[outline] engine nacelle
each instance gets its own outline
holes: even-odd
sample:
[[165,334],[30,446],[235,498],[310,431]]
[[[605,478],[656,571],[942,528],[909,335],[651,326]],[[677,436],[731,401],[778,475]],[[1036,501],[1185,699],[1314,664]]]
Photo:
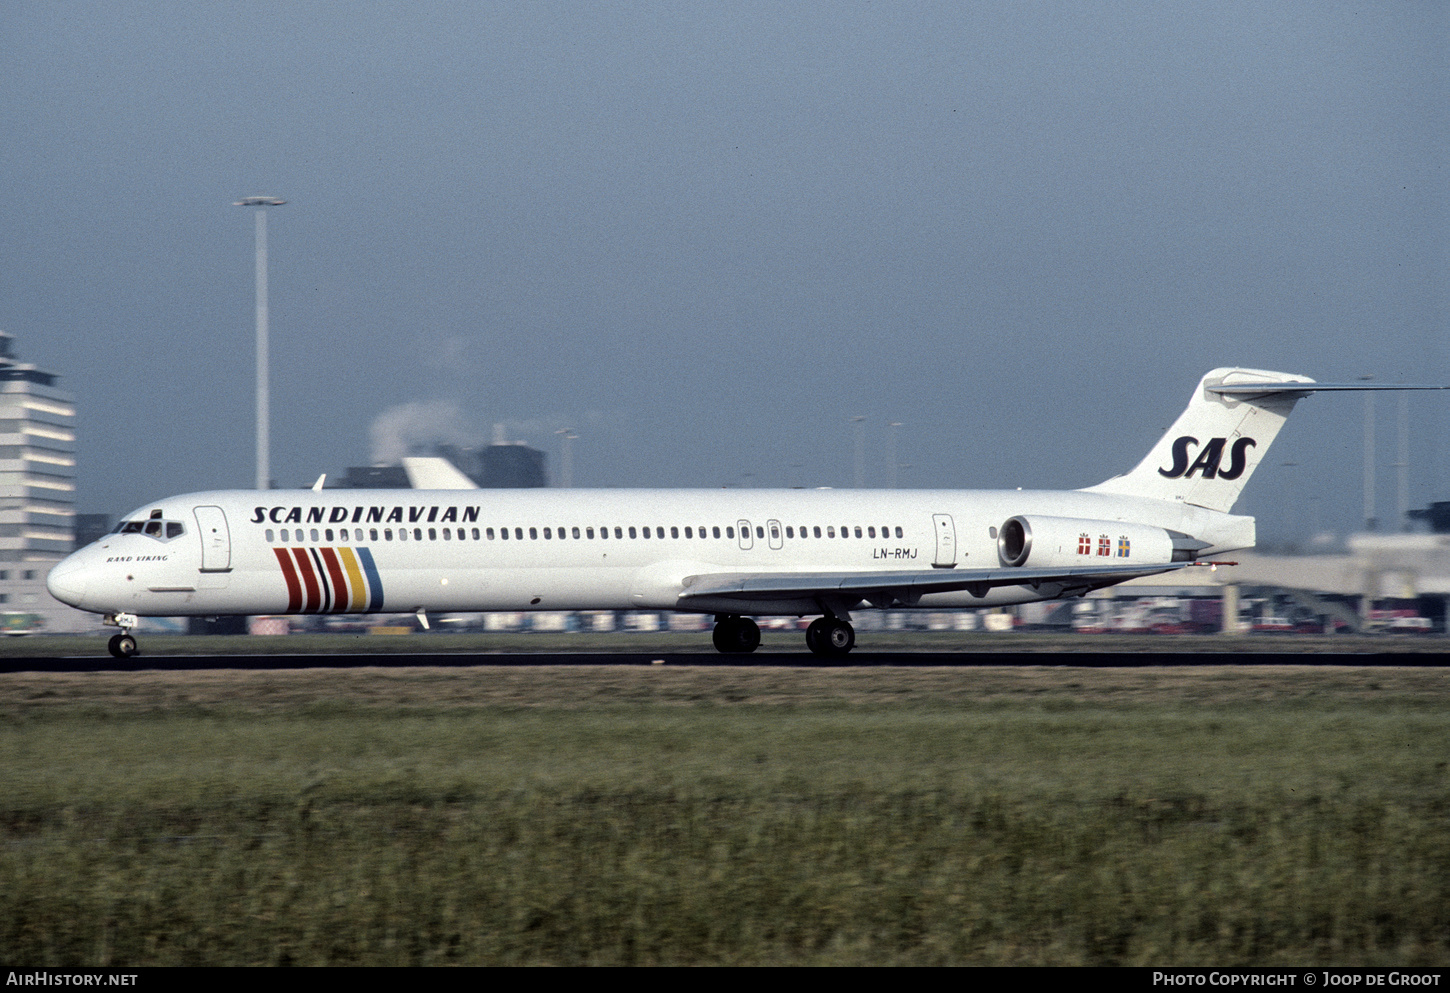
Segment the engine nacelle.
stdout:
[[1208,544],[1176,531],[1133,523],[1019,514],[1009,519],[998,529],[997,545],[1001,564],[1010,567],[1029,566],[1043,568],[1090,567],[1096,564],[1126,565],[1130,564],[1159,565],[1191,560]]

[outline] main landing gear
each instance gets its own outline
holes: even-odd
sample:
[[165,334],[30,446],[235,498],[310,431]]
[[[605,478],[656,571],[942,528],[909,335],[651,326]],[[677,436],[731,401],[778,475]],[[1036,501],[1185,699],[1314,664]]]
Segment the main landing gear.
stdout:
[[843,657],[851,651],[855,642],[854,628],[849,622],[831,615],[827,615],[817,619],[808,626],[806,633],[806,643],[811,652],[818,656],[831,658]]
[[712,637],[714,645],[719,652],[726,654],[747,654],[753,652],[758,648],[761,638],[759,626],[752,620],[735,615],[717,615]]
[[[840,658],[849,653],[855,645],[854,627],[846,620],[830,614],[812,621],[806,632],[806,644],[814,655],[826,658]],[[726,654],[746,654],[756,651],[761,641],[760,629],[753,620],[735,615],[717,615],[712,637],[714,645],[719,652]]]
[[113,615],[105,615],[102,623],[121,627],[121,633],[111,637],[108,642],[108,651],[115,658],[129,658],[139,654],[139,648],[136,640],[131,631],[138,622],[138,618],[131,614],[120,613]]

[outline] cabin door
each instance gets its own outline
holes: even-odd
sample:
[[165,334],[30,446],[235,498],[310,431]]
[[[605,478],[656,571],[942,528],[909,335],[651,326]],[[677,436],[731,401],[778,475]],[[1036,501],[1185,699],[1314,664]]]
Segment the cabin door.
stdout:
[[934,568],[953,568],[956,564],[956,543],[954,523],[951,516],[946,514],[933,514],[935,537],[935,556],[933,562]]
[[768,520],[766,528],[770,548],[777,550],[783,548],[783,530],[781,524],[778,520]]
[[202,553],[201,571],[207,573],[228,572],[231,568],[231,555],[229,531],[224,512],[219,506],[199,506],[194,509],[194,513],[200,534]]

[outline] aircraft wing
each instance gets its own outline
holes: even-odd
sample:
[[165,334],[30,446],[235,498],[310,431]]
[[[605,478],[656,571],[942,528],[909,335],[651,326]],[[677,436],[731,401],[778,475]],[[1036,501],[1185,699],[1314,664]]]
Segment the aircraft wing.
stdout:
[[947,570],[832,573],[788,573],[710,574],[688,577],[679,603],[684,607],[692,600],[714,599],[765,600],[797,600],[818,597],[869,601],[877,606],[910,605],[926,594],[965,591],[982,598],[993,587],[1061,585],[1064,593],[1085,592],[1138,577],[1174,571],[1190,564],[1186,562],[1154,565],[1104,565],[1093,567],[954,569]]

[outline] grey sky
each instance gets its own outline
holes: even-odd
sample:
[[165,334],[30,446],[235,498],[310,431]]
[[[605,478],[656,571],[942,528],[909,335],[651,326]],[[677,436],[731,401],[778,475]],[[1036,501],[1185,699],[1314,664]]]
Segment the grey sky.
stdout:
[[[1444,4],[719,3],[715,4],[8,3],[0,32],[7,58],[0,69],[0,321],[25,358],[59,372],[80,403],[79,509],[119,513],[165,493],[252,485],[252,217],[230,201],[262,191],[290,201],[270,213],[274,477],[287,487],[369,460],[373,422],[393,408],[438,412],[453,431],[485,437],[496,420],[558,459],[557,428],[573,427],[575,485],[850,485],[854,469],[851,415],[867,417],[867,483],[886,482],[886,423],[899,420],[903,486],[1066,487],[1091,484],[1138,461],[1209,367],[1234,363],[1341,379],[1447,382],[1447,8]],[[1361,399],[1319,396],[1303,403],[1240,504],[1271,538],[1352,527],[1360,517]],[[1447,497],[1444,395],[1412,396],[1412,506]],[[1380,399],[1381,518],[1394,511],[1395,399]]]

